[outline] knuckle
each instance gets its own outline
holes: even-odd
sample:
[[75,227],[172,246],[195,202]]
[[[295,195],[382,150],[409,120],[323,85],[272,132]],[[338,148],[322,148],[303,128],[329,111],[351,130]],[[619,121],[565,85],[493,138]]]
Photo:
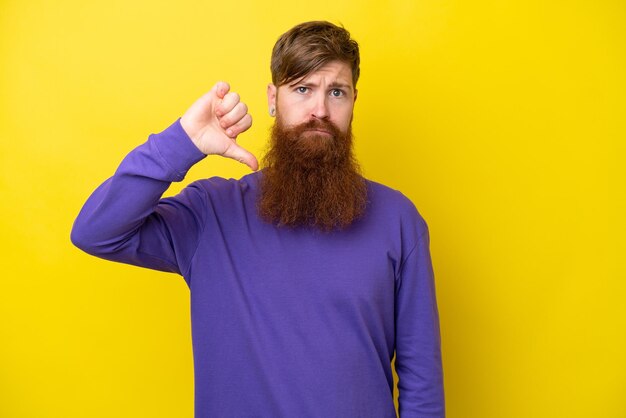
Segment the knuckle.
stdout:
[[228,115],[225,115],[222,119],[223,126],[229,126],[233,125],[233,122],[232,117],[229,113]]
[[239,124],[243,129],[246,129],[250,127],[251,123],[251,119],[249,116],[245,116],[247,117],[242,118]]
[[226,97],[228,98],[229,102],[234,103],[232,104],[239,102],[239,97],[238,93],[234,92],[229,92]]

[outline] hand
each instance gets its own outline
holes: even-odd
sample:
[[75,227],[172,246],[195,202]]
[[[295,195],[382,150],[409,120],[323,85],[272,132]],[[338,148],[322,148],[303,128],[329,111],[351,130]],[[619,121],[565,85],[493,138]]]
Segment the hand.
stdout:
[[245,104],[241,102],[238,93],[229,92],[230,86],[225,82],[218,82],[211,90],[196,101],[185,113],[181,118],[182,127],[197,147],[205,154],[215,154],[234,159],[249,166],[255,172],[258,168],[258,163],[255,156],[237,144],[236,140],[237,136],[251,127],[252,119]]

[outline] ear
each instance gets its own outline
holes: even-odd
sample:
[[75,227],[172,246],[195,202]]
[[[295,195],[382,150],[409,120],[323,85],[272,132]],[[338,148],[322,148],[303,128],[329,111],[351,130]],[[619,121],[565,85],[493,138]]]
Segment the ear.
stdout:
[[354,91],[354,96],[353,103],[356,102],[357,97],[358,93],[358,91],[356,88]]
[[276,97],[277,89],[275,85],[271,83],[267,85],[267,89],[268,109],[271,116],[275,116],[276,106]]

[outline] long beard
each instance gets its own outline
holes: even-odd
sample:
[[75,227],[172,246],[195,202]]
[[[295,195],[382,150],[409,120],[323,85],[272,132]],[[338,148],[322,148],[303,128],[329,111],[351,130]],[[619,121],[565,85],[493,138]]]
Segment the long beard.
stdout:
[[[327,231],[346,228],[364,213],[367,201],[367,186],[352,152],[352,135],[351,126],[344,135],[333,123],[316,120],[292,127],[285,127],[279,116],[271,130],[270,148],[263,159],[264,167],[258,204],[259,212],[262,218],[278,225],[293,226],[312,226]],[[320,129],[331,133],[330,137],[313,130]]]

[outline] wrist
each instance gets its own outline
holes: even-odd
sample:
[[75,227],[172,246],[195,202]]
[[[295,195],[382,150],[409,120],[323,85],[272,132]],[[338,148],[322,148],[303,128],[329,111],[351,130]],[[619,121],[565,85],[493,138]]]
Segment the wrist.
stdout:
[[180,125],[187,137],[194,145],[197,149],[205,155],[207,155],[203,150],[198,138],[198,134],[197,129],[194,129],[192,125],[187,120],[184,115],[179,119]]
[[184,173],[196,163],[207,156],[196,145],[189,136],[178,119],[164,131],[154,137],[153,140],[161,155],[176,172]]

